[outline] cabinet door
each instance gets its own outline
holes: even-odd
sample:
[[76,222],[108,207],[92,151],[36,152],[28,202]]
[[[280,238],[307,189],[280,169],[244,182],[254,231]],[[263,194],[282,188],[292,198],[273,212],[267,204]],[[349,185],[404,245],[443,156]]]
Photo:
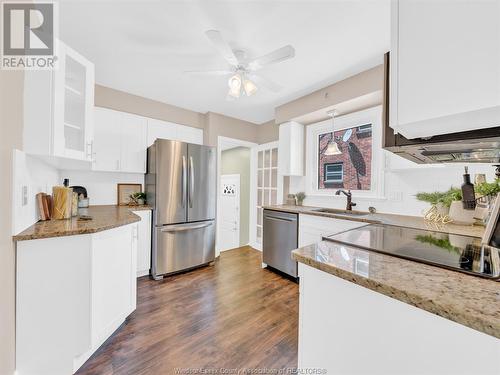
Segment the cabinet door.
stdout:
[[132,224],[113,229],[92,234],[92,339],[93,347],[99,346],[123,321],[130,312],[131,304],[131,287],[133,283],[131,275],[133,248],[133,241]]
[[138,254],[139,234],[139,230],[140,222],[131,225],[132,232],[131,239],[130,267],[129,271],[130,275],[130,282],[129,297],[130,295],[129,304],[129,309],[127,315],[131,313],[136,309],[137,301],[137,264]]
[[121,136],[118,124],[118,112],[102,108],[95,108],[94,116],[95,120],[94,135],[94,157],[93,170],[102,171],[120,171],[121,146]]
[[391,126],[401,131],[407,138],[412,138],[498,126],[498,119],[500,115],[500,1],[432,1],[406,0],[393,3],[392,41],[391,52]]
[[299,216],[299,247],[310,245],[322,241],[322,238],[328,236],[348,230],[367,225],[367,223],[347,220],[331,218],[303,214]]
[[121,147],[120,168],[122,172],[145,173],[146,169],[146,146],[147,124],[146,118],[138,116],[119,112],[117,124],[121,137]]
[[147,145],[148,147],[152,145],[156,139],[178,140],[178,126],[175,124],[159,120],[153,119],[147,119],[147,125],[148,129],[147,134]]
[[137,273],[137,277],[148,275],[150,270],[151,262],[151,211],[147,210],[148,211],[135,211],[133,212],[142,218],[138,225],[137,267],[136,271]]
[[304,144],[304,127],[302,124],[294,122],[289,122],[279,125],[279,151],[280,149],[278,164],[279,173],[285,176],[303,176]]
[[54,151],[54,155],[76,159],[90,161],[92,157],[91,152],[93,133],[93,122],[92,109],[94,105],[94,65],[78,53],[62,43],[60,49],[59,69],[55,70],[54,101]]
[[186,126],[181,125],[177,125],[177,139],[184,142],[196,144],[203,144],[203,130],[197,128]]

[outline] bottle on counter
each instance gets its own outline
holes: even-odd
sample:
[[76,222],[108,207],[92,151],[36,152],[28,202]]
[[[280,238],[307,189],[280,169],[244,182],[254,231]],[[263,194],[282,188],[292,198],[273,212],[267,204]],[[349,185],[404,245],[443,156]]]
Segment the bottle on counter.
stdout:
[[461,187],[462,193],[462,200],[463,208],[467,210],[471,210],[475,209],[476,205],[476,201],[475,197],[474,186],[471,182],[470,175],[468,172],[468,166],[465,167],[465,172],[463,176],[464,181]]

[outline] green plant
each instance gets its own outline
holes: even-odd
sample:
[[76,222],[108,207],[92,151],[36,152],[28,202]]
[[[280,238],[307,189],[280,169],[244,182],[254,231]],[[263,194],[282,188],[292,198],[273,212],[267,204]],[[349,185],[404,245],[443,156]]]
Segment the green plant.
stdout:
[[480,183],[482,184],[475,185],[475,192],[481,195],[482,196],[489,196],[496,195],[500,193],[500,179],[497,178],[495,181],[490,183],[486,182]]
[[306,196],[304,192],[299,192],[295,194],[295,197],[298,203],[302,203]]
[[440,192],[426,193],[428,192],[421,192],[416,194],[416,198],[417,200],[427,202],[435,205],[439,203],[445,193]]
[[445,192],[440,202],[441,203],[446,207],[450,207],[452,202],[455,201],[461,201],[462,199],[462,194],[461,189],[452,187],[446,192]]
[[447,207],[450,207],[451,203],[456,200],[461,200],[462,196],[461,189],[452,187],[448,191],[442,192],[434,192],[430,193],[422,192],[416,194],[417,200],[424,201],[435,205],[440,203]]
[[139,200],[146,200],[146,193],[142,192],[138,192],[134,193],[129,196],[132,201],[136,203],[138,203]]

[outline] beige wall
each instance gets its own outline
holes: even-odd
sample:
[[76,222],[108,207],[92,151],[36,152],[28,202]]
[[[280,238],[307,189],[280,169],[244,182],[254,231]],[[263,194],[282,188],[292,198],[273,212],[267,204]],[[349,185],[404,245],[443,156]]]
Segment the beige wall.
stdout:
[[204,129],[204,142],[208,145],[217,146],[217,136],[224,136],[257,143],[265,143],[270,141],[277,140],[277,126],[272,126],[270,121],[261,127],[253,123],[212,112],[204,114],[128,93],[100,85],[95,85],[95,105],[98,106],[148,117],[194,127]]
[[223,151],[221,154],[221,174],[240,174],[240,246],[248,245],[249,241],[249,212],[250,190],[250,149],[245,147],[239,147]]
[[95,85],[95,105],[101,107],[122,111],[156,119],[173,122],[179,124],[200,128],[204,128],[205,119],[205,115],[200,113],[157,101],[128,93],[99,85]]
[[275,141],[278,141],[279,137],[279,125],[274,121],[276,120],[272,120],[258,126],[257,131],[257,143],[262,144]]
[[222,136],[257,143],[257,131],[258,125],[253,123],[241,120],[216,113],[208,112],[205,119],[204,140],[204,144],[212,146],[217,146],[218,140],[218,136]]
[[0,186],[0,212],[3,212],[0,216],[0,337],[0,375],[10,375],[14,373],[15,363],[15,252],[12,240],[12,201],[13,197],[12,184],[13,175],[12,166],[13,148],[21,149],[22,145],[23,113],[23,86],[24,74],[20,71],[0,71],[0,172],[2,179]]
[[[379,65],[371,69],[367,70],[307,95],[282,105],[275,109],[275,120],[277,124],[292,120],[317,111],[326,108],[334,106],[340,103],[355,101],[359,98],[364,97],[368,97],[368,101],[372,100],[371,95],[376,92],[381,92],[383,85],[383,65]],[[349,111],[357,110],[350,107]]]

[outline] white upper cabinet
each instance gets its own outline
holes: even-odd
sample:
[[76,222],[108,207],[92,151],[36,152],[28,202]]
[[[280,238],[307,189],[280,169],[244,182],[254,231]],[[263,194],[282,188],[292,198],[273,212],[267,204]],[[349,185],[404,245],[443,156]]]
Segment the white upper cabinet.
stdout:
[[93,170],[100,171],[113,171],[137,173],[145,173],[146,169],[146,148],[147,122],[146,118],[126,113],[103,108],[95,107],[95,133]]
[[119,127],[121,134],[121,171],[128,172],[135,172],[146,173],[146,148],[147,126],[147,120],[143,117],[120,112],[119,119]]
[[279,125],[279,145],[278,168],[279,174],[286,176],[300,176],[304,175],[304,127],[302,124],[295,122],[287,122]]
[[177,140],[189,143],[199,144],[203,144],[203,130],[196,128],[159,120],[155,119],[147,119],[148,123],[148,128],[147,143],[148,147],[152,145],[156,139],[164,139]]
[[94,158],[93,170],[104,171],[120,171],[121,145],[121,138],[117,122],[117,115],[115,111],[108,110],[104,108],[100,108],[96,107],[94,112],[95,122]]
[[64,158],[90,162],[92,158],[93,127],[94,85],[94,65],[84,57],[59,41],[58,58],[59,67],[52,71],[25,71],[24,104],[24,122],[23,147],[25,152],[44,156]]
[[408,138],[427,137],[435,135],[500,126],[500,1],[435,1],[405,0],[392,2],[392,33],[390,64],[390,126]]

